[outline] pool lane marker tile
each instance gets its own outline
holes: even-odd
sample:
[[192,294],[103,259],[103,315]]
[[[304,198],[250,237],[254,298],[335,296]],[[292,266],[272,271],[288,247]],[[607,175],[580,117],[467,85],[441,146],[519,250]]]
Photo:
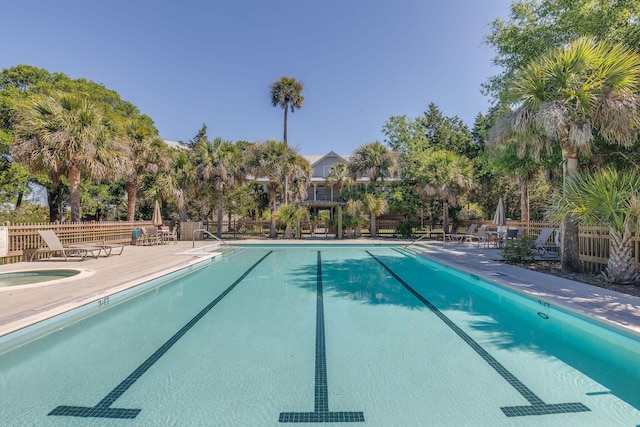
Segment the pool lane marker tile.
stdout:
[[268,256],[273,252],[271,250],[260,259],[241,275],[238,279],[203,309],[157,350],[125,379],[117,386],[94,407],[62,406],[58,406],[47,415],[52,416],[65,416],[82,417],[130,419],[135,418],[142,410],[138,409],[111,408],[111,405],[120,397],[156,362],[183,336],[219,302],[226,296],[256,267]]
[[401,284],[425,305],[477,353],[500,375],[528,401],[531,405],[502,407],[501,410],[508,417],[570,413],[591,411],[588,407],[581,403],[547,404],[541,399],[481,346],[429,301],[420,294],[401,278],[377,257],[368,251],[365,251],[375,260]]
[[323,302],[323,292],[321,258],[321,252],[317,251],[317,277],[316,281],[317,291],[316,320],[316,338],[314,408],[314,412],[281,412],[279,418],[279,422],[286,423],[309,423],[332,422],[364,422],[364,417],[363,412],[330,412],[329,410],[325,336]]

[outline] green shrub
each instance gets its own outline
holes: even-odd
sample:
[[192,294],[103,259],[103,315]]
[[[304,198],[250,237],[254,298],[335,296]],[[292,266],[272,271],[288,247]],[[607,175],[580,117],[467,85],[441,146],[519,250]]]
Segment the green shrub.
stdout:
[[527,237],[522,237],[520,238],[506,241],[502,247],[501,254],[505,261],[515,263],[529,263],[534,261],[534,239]]
[[401,234],[399,235],[403,238],[410,238],[414,236],[413,230],[416,226],[417,225],[414,221],[408,220],[404,221],[401,221],[398,225],[396,229],[396,233]]

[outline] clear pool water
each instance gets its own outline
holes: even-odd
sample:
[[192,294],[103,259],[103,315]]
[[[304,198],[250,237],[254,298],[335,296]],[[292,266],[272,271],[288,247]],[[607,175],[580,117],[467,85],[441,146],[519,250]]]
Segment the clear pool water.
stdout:
[[351,247],[319,245],[313,246],[246,248],[204,268],[117,305],[103,300],[97,314],[0,356],[0,426],[167,426],[275,426],[294,423],[309,425],[422,426],[635,426],[640,424],[639,341],[571,317],[553,307],[515,295],[445,267],[409,256],[390,246]]
[[77,270],[68,270],[58,269],[56,270],[41,270],[4,273],[0,274],[0,287],[20,286],[22,285],[38,283],[60,279],[73,276],[81,273]]

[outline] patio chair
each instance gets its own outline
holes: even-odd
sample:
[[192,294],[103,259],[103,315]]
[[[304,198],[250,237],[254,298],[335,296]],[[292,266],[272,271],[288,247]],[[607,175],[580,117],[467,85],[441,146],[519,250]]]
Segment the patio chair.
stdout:
[[556,239],[551,243],[548,242],[550,238],[556,229],[552,227],[545,227],[540,233],[534,244],[534,250],[541,258],[546,257],[559,257],[560,251],[560,246]]
[[36,254],[49,253],[53,255],[58,253],[61,254],[65,261],[67,261],[69,257],[78,256],[83,260],[90,255],[94,258],[98,257],[102,249],[100,247],[93,245],[63,245],[53,230],[37,230],[38,233],[44,241],[46,245],[46,248],[39,248],[32,252],[29,261],[32,261]]
[[162,226],[161,225],[160,230],[162,234],[162,238],[163,242],[166,241],[173,240],[175,245],[176,243],[177,245],[177,228],[174,228],[172,232],[168,226]]
[[104,243],[97,243],[94,245],[100,248],[101,248],[103,252],[104,252],[106,257],[109,257],[114,249],[118,249],[119,247],[120,251],[114,255],[121,255],[124,249],[125,245],[121,244],[113,243],[107,243],[103,242]]
[[476,240],[479,248],[481,242],[484,242],[485,246],[487,246],[490,240],[490,237],[487,231],[487,224],[482,224],[476,233],[472,235],[466,236],[461,239],[461,242],[469,242]]
[[477,226],[477,224],[471,224],[467,230],[466,233],[462,234],[452,233],[446,235],[449,239],[450,240],[456,240],[459,242],[463,242],[465,238],[469,236],[473,236],[476,230]]
[[143,227],[144,245],[156,245],[162,243],[162,235],[159,231],[157,227]]
[[514,228],[508,228],[506,234],[506,240],[512,240],[517,239],[517,238],[519,235],[520,229]]
[[144,245],[146,237],[144,232],[144,228],[136,227],[137,228],[133,228],[131,238],[131,244],[137,246]]

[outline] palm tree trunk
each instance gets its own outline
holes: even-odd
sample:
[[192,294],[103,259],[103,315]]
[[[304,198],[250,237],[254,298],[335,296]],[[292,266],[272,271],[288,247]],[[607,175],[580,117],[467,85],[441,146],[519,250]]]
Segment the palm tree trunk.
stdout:
[[51,223],[60,222],[62,221],[61,212],[61,200],[62,192],[57,184],[56,187],[47,189],[47,198],[49,209],[49,220]]
[[285,145],[288,145],[287,140],[287,136],[288,116],[288,105],[285,105],[284,112],[284,140]]
[[635,262],[632,249],[632,235],[627,221],[625,221],[625,228],[623,232],[610,229],[610,252],[605,275],[608,281],[625,284],[629,283],[633,283],[640,278],[635,268]]
[[269,201],[270,209],[270,238],[275,239],[277,235],[275,223],[275,215],[276,195],[275,182],[270,185]]
[[126,184],[127,200],[127,221],[131,222],[135,220],[135,208],[137,201],[137,176],[133,174],[128,176]]
[[223,188],[221,188],[218,192],[218,197],[217,218],[217,229],[216,236],[219,238],[223,237],[222,236],[222,232],[223,210]]
[[67,177],[69,181],[70,194],[71,214],[71,222],[76,223],[80,221],[80,180],[81,172],[79,168],[73,166],[70,167],[68,172]]
[[530,220],[529,203],[528,181],[524,176],[518,176],[519,183],[521,196],[520,198],[521,210],[521,221],[527,224],[528,229],[528,224]]
[[443,230],[444,234],[448,234],[449,232],[449,219],[448,206],[448,202],[444,200],[443,205]]
[[[566,272],[574,272],[579,270],[579,255],[578,226],[572,215],[569,215],[562,220],[561,235],[561,262],[562,270]],[[578,169],[578,151],[576,145],[564,140],[561,144],[563,161],[563,181],[565,184],[574,179]]]
[[284,204],[287,205],[288,205],[288,177],[286,174],[284,177]]
[[186,198],[184,194],[184,190],[174,190],[173,195],[177,205],[178,209],[179,222],[187,222],[187,205]]
[[376,222],[376,216],[374,211],[370,212],[370,233],[372,238],[376,238],[377,237]]

